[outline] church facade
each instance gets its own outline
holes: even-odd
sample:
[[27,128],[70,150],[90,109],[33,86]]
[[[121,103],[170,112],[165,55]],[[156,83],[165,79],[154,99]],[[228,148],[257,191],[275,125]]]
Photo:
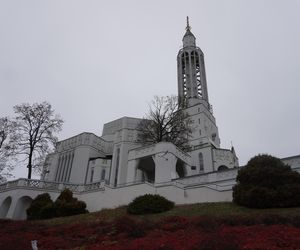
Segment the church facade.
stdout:
[[203,53],[200,48],[196,46],[196,39],[187,24],[186,32],[183,38],[183,47],[178,53],[177,60],[178,70],[178,95],[180,103],[184,103],[182,108],[192,122],[192,134],[189,140],[190,150],[185,153],[170,143],[164,143],[143,147],[137,142],[137,127],[141,120],[137,118],[124,117],[105,124],[101,137],[90,133],[83,133],[58,143],[55,153],[48,156],[44,171],[43,179],[47,181],[87,184],[104,181],[109,185],[116,187],[120,185],[142,181],[147,181],[151,183],[159,183],[168,182],[178,178],[182,178],[199,174],[235,168],[239,166],[237,157],[233,148],[229,150],[220,148],[220,140],[217,125],[208,98],[208,94]]
[[[37,195],[45,192],[49,193],[52,199],[56,199],[60,192],[65,188],[71,189],[76,197],[86,202],[89,211],[95,211],[127,204],[137,196],[149,193],[162,195],[178,204],[184,204],[202,202],[232,201],[232,190],[239,167],[239,163],[234,148],[228,149],[220,149],[220,139],[217,125],[209,100],[203,52],[196,44],[196,38],[192,33],[188,21],[183,41],[183,47],[179,51],[177,57],[178,91],[178,97],[184,111],[192,122],[192,132],[189,142],[189,151],[183,151],[170,142],[161,142],[153,145],[143,146],[136,140],[139,132],[137,128],[142,119],[137,118],[125,117],[104,124],[102,135],[98,136],[92,133],[82,133],[57,143],[55,152],[47,157],[40,180],[19,179],[0,185],[0,218],[26,219],[26,209]],[[300,157],[285,158],[287,162],[292,162],[292,166],[300,169]]]

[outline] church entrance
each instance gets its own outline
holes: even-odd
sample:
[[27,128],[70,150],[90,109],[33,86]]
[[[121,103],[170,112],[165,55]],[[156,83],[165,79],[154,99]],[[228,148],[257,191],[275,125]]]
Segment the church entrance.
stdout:
[[137,169],[141,170],[142,172],[142,180],[145,181],[152,183],[154,183],[155,179],[155,164],[152,158],[152,156],[148,157],[140,159]]
[[177,158],[176,168],[176,172],[178,176],[177,178],[183,178],[187,175],[186,171],[185,164],[182,160],[178,159]]

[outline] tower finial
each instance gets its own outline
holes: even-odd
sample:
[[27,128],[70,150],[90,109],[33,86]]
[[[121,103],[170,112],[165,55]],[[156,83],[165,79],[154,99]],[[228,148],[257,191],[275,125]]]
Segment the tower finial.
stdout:
[[187,31],[191,29],[191,26],[189,24],[189,17],[187,15],[187,24],[186,29]]

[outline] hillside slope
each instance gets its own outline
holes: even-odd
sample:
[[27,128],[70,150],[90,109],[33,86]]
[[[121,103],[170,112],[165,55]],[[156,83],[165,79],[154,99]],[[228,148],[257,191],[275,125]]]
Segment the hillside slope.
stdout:
[[162,214],[138,216],[126,215],[126,208],[109,209],[94,213],[63,218],[33,222],[23,221],[0,220],[0,249],[31,249],[31,240],[37,240],[38,249],[171,249],[300,249],[300,208],[255,210],[239,207],[231,203],[207,203],[181,206],[177,206],[172,210]]

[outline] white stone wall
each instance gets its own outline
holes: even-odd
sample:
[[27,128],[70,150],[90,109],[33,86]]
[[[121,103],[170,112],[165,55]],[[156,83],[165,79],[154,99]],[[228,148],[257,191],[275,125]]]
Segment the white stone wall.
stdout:
[[106,154],[112,154],[112,142],[108,142],[97,136],[91,133],[82,133],[78,135],[62,141],[58,142],[55,153],[48,156],[45,167],[43,172],[42,179],[49,181],[55,181],[75,183],[85,183],[87,175],[88,167],[88,163],[90,158],[101,157],[105,157]]
[[[74,192],[74,196],[81,200],[85,201],[90,212],[98,211],[104,208],[113,208],[121,205],[125,205],[132,201],[135,197],[148,193],[153,194],[159,194],[173,201],[177,204],[189,204],[203,202],[211,202],[232,201],[232,188],[235,182],[238,169],[234,168],[226,171],[214,172],[186,177],[158,184],[140,183],[118,187],[107,186],[103,183],[87,185],[67,185],[51,182],[46,182],[35,180],[31,180],[21,179],[0,185],[0,218],[25,219],[25,212],[31,201],[40,193],[48,192],[53,200],[57,198],[60,192],[66,187],[71,188]],[[285,163],[289,162],[293,169],[299,170],[300,166],[300,156],[282,159]]]
[[230,150],[224,149],[213,149],[213,157],[215,169],[217,171],[220,166],[226,166],[227,168],[231,168],[238,167],[238,162],[236,156]]
[[186,111],[189,115],[189,117],[192,121],[191,128],[192,126],[193,130],[192,136],[190,140],[191,145],[198,145],[203,141],[207,141],[209,140],[215,147],[219,147],[220,145],[220,140],[217,126],[216,125],[215,119],[211,112],[209,110],[209,105],[206,101],[202,100],[198,100],[198,104],[197,104],[186,109]]
[[[232,197],[232,186],[233,182],[230,183],[223,177],[218,181],[218,175],[208,177],[212,182],[194,183],[190,177],[188,183],[174,181],[157,184],[142,183],[130,185],[126,185],[121,187],[113,187],[105,185],[94,186],[94,189],[89,189],[90,185],[66,185],[55,183],[32,180],[20,179],[0,186],[0,217],[19,219],[26,219],[26,210],[34,198],[39,194],[48,192],[53,200],[57,198],[61,191],[66,187],[72,189],[75,197],[86,202],[88,210],[91,212],[98,211],[104,208],[113,208],[118,206],[125,205],[132,201],[136,197],[147,193],[154,194],[159,194],[173,201],[177,204],[188,204],[200,202],[207,202],[230,201]],[[198,181],[194,177],[194,181]],[[218,184],[213,183],[218,182]]]
[[293,169],[296,171],[298,171],[300,174],[300,155],[298,155],[296,156],[288,157],[280,159],[284,162],[284,163],[289,165]]

